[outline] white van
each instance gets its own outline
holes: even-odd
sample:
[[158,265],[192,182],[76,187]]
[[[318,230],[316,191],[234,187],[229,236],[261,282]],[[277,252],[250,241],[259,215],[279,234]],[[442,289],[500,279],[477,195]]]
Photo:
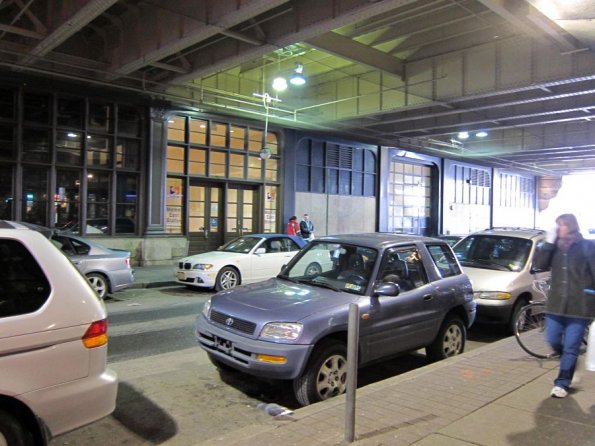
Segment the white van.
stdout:
[[506,324],[510,332],[514,332],[514,322],[517,312],[531,300],[541,300],[545,297],[533,289],[533,280],[548,278],[551,272],[538,272],[533,269],[532,260],[537,244],[545,240],[546,234],[544,230],[517,228],[494,228],[470,234],[456,243],[453,249],[461,265],[471,280],[477,307],[477,322],[489,322]]
[[64,255],[41,234],[17,223],[0,220],[0,445],[46,444],[52,437],[80,427],[108,415],[115,409],[118,382],[116,373],[106,367],[107,357],[107,316],[105,307],[87,281]]

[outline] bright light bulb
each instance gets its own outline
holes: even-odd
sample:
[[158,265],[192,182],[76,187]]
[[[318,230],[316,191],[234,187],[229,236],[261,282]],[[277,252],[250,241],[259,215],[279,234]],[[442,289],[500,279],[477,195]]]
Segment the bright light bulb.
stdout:
[[461,139],[468,139],[469,137],[469,133],[465,131],[463,131],[458,133],[458,138]]
[[284,77],[278,76],[273,80],[272,87],[275,91],[282,91],[286,90],[288,86],[287,83],[286,79]]
[[476,133],[476,136],[480,138],[482,138],[488,136],[488,133],[485,131],[480,131]]

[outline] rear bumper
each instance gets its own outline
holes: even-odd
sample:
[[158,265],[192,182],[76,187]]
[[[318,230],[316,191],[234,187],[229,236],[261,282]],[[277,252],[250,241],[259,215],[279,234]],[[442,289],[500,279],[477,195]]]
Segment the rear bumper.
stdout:
[[109,278],[112,292],[116,292],[129,287],[133,284],[134,280],[134,275],[132,269],[127,269],[125,270],[120,270],[111,272]]
[[31,408],[37,417],[41,420],[52,437],[68,432],[98,420],[112,413],[115,409],[118,384],[117,373],[107,368],[103,373],[58,385],[45,388],[23,394],[17,397]]

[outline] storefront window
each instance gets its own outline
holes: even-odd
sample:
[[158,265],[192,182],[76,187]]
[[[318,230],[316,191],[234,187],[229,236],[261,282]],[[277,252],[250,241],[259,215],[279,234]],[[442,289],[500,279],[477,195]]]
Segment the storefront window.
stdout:
[[206,149],[200,149],[190,148],[189,155],[189,174],[194,175],[206,176]]
[[43,168],[23,167],[23,197],[21,213],[24,221],[46,226],[47,216],[47,207],[48,203],[47,188],[47,169]]
[[127,135],[133,137],[140,137],[142,133],[142,120],[140,112],[137,108],[123,105],[118,105],[118,133],[121,135]]
[[87,135],[87,166],[92,167],[111,167],[111,142],[113,138],[95,135]]
[[218,151],[212,150],[210,156],[209,173],[211,177],[226,177],[225,172],[227,161],[227,153],[222,151]]
[[58,98],[56,124],[60,127],[67,127],[73,129],[82,129],[83,125],[83,117],[84,103],[82,99],[78,98],[62,98]]
[[135,232],[137,216],[137,197],[138,183],[136,175],[128,175],[118,174],[117,180],[116,201],[116,213],[115,230],[116,234],[133,233]]
[[74,171],[68,170],[58,170],[56,174],[56,189],[54,197],[54,203],[56,219],[55,226],[58,228],[63,228],[68,229],[75,228],[78,233],[78,224],[80,201],[80,174],[78,170]]
[[167,171],[173,173],[184,173],[185,161],[184,147],[170,145],[167,149]]
[[11,160],[14,158],[14,149],[15,145],[14,130],[14,125],[6,125],[2,124],[4,125],[0,125],[0,159],[4,159]]
[[86,232],[89,234],[107,234],[111,231],[109,216],[109,194],[110,173],[95,171],[90,171],[87,176],[87,211]]
[[116,168],[134,170],[138,170],[140,166],[140,140],[119,138],[117,142],[116,149]]
[[50,161],[50,149],[51,133],[49,130],[41,129],[34,129],[26,128],[23,132],[23,160],[27,162],[44,162],[46,163]]
[[105,104],[103,103],[89,102],[88,130],[104,133],[113,133],[113,108],[112,104]]
[[78,166],[81,165],[82,141],[82,133],[70,131],[64,132],[57,132],[56,141],[56,163],[65,164]]
[[50,124],[50,103],[51,97],[46,94],[41,94],[25,92],[23,95],[23,120],[27,122],[31,122],[39,124]]
[[12,172],[12,166],[4,166],[0,165],[0,219],[11,219],[13,202]]
[[190,143],[192,144],[207,145],[206,139],[207,131],[207,121],[190,118]]

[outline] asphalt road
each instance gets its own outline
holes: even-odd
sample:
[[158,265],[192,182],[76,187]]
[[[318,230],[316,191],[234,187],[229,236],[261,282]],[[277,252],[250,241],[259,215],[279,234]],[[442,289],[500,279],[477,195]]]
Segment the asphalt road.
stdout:
[[[288,383],[262,381],[232,372],[222,373],[212,366],[206,355],[196,344],[193,331],[194,320],[211,293],[194,291],[181,287],[128,290],[118,293],[107,300],[110,339],[108,351],[108,365],[118,372],[120,383],[116,410],[111,416],[90,425],[54,439],[50,445],[151,445],[156,444],[179,445],[192,445],[219,435],[225,430],[245,427],[268,415],[256,408],[257,404],[273,402],[291,408],[298,407]],[[425,355],[419,351],[361,369],[358,374],[358,387],[364,386],[425,365]],[[488,326],[471,329],[466,350],[470,350],[505,336],[503,331]]]

